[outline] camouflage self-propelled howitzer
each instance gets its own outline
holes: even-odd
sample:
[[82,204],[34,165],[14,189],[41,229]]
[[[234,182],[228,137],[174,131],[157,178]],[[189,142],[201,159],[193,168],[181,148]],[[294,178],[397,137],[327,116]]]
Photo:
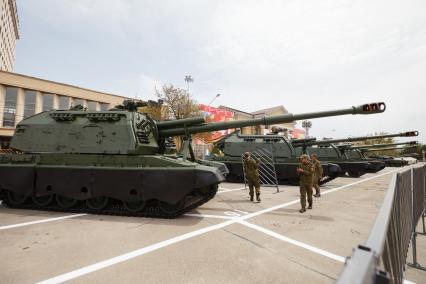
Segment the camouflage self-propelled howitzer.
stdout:
[[[229,174],[225,177],[228,182],[244,182],[244,175],[241,155],[245,152],[251,152],[262,151],[266,149],[273,154],[273,161],[277,179],[280,184],[298,184],[299,178],[296,169],[300,163],[299,158],[290,140],[281,135],[243,135],[236,132],[223,138],[214,145],[225,155],[210,155],[207,159],[220,162],[225,163],[229,170]],[[371,114],[385,111],[385,105],[381,103],[379,104],[373,104],[373,108],[367,105],[340,110],[307,114],[302,114],[293,116],[293,120],[299,120],[335,116],[350,114]],[[323,163],[324,175],[320,183],[324,183],[337,177],[340,172],[339,166],[331,163]],[[265,124],[273,125],[280,122],[266,120]],[[234,127],[243,127],[237,121]]]
[[[387,150],[394,150],[397,148],[389,148],[385,149],[383,148],[379,149],[380,147],[384,147],[383,145],[393,146],[400,145],[408,144],[412,146],[417,147],[417,142],[410,141],[410,142],[395,143],[385,144],[374,144],[370,147],[362,146],[367,148],[360,148],[356,146],[355,147],[351,145],[346,145],[338,146],[339,150],[350,159],[358,159],[364,160],[369,162],[369,164],[374,165],[373,162],[377,164],[377,162],[384,163],[386,167],[399,167],[409,164],[405,161],[396,160],[391,157],[381,159],[372,154],[368,156],[364,154],[371,152]],[[409,131],[406,136],[418,136],[418,131]],[[370,172],[375,172],[373,171],[367,171]],[[372,168],[370,165],[370,170]]]
[[[372,159],[376,159],[381,161],[385,163],[387,167],[401,167],[405,166],[409,164],[409,160],[406,156],[405,160],[404,157],[397,158],[388,156],[379,155],[374,152],[393,151],[399,151],[419,147],[417,141],[410,141],[412,142],[400,143],[382,144],[372,145],[372,147],[369,147],[358,149],[363,155],[368,154],[368,158]],[[405,147],[396,147],[399,145],[408,145]]]
[[218,186],[224,179],[218,167],[196,162],[194,158],[190,160],[164,155],[165,141],[168,137],[183,135],[187,138],[192,134],[240,127],[289,122],[299,119],[348,114],[384,112],[385,107],[383,103],[360,106],[342,110],[294,115],[290,114],[238,121],[214,123],[204,123],[204,118],[193,118],[163,122],[155,122],[146,114],[122,110],[88,112],[84,111],[50,111],[41,113],[25,119],[18,124],[10,145],[17,153],[0,154],[0,188],[3,202],[10,207],[61,211],[173,218],[201,205],[215,196]]
[[337,143],[344,143],[361,141],[374,139],[396,137],[409,137],[418,135],[418,131],[408,131],[399,133],[368,136],[351,137],[347,138],[337,139],[320,140],[318,141],[310,139],[300,139],[292,141],[293,147],[295,147],[298,153],[317,154],[319,159],[322,161],[338,164],[342,170],[340,174],[342,176],[347,174],[352,177],[359,177],[367,173],[375,173],[383,169],[386,165],[382,160],[367,158],[363,154],[357,147],[354,147],[350,144],[337,145]]

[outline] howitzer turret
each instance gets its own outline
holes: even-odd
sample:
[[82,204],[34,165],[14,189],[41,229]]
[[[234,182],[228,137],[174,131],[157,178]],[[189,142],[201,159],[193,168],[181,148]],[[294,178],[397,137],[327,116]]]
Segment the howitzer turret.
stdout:
[[[299,178],[296,172],[296,169],[299,162],[298,155],[291,142],[286,137],[279,135],[243,135],[236,132],[223,138],[215,144],[218,149],[222,151],[224,155],[213,155],[207,158],[225,163],[229,170],[227,177],[227,181],[234,182],[242,182],[244,177],[241,156],[245,152],[262,152],[266,149],[268,153],[273,153],[273,157],[276,175],[279,183],[284,184],[297,184]],[[365,114],[381,112],[385,110],[385,106],[380,103],[378,104],[366,105],[333,111],[320,112],[300,114],[296,115],[290,114],[239,121],[226,122],[213,125],[209,124],[203,127],[195,126],[187,128],[188,132],[206,130],[218,130],[225,126],[233,128],[264,124],[268,125],[290,122],[297,119],[308,119],[349,114]],[[323,163],[324,174],[323,183],[333,179],[338,176],[340,169],[338,165],[327,163]],[[167,135],[174,135],[184,133],[185,129],[181,128],[180,130],[173,130],[173,133],[168,132]]]

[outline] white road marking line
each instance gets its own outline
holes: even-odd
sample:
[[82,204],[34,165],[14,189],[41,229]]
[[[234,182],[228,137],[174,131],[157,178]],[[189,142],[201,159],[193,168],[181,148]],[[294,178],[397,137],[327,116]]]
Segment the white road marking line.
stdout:
[[233,219],[233,217],[225,216],[216,215],[202,214],[194,214],[186,213],[188,214],[184,214],[184,216],[194,217],[201,218],[208,218],[225,219]]
[[236,209],[234,209],[234,211],[244,214],[250,214],[247,212]]
[[62,283],[93,272],[137,257],[185,240],[207,233],[212,231],[217,230],[235,223],[234,219],[218,224],[210,226],[188,233],[157,243],[122,255],[103,261],[72,271],[68,273],[57,276],[44,281],[38,282],[38,284],[58,283]]
[[415,284],[417,283],[404,279],[403,282],[405,284]]
[[[79,277],[114,265],[137,257],[159,249],[209,232],[217,230],[248,219],[279,209],[295,204],[300,203],[299,199],[255,212],[214,225],[210,226],[191,232],[151,245],[131,252],[96,263],[70,272],[39,282],[44,284],[53,283],[62,283]],[[379,177],[401,170],[400,168],[399,170],[392,171],[373,177],[356,182],[327,191],[335,192],[335,191]]]
[[351,186],[356,185],[360,183],[374,179],[379,177],[384,176],[389,174],[394,173],[398,171],[402,171],[402,169],[397,169],[379,175],[363,179],[359,181],[354,182],[350,184],[335,188],[322,192],[321,191],[321,195],[326,194],[328,194],[345,188]]
[[339,262],[345,263],[345,258],[341,256],[332,253],[321,249],[296,240],[292,239],[280,234],[273,231],[254,224],[244,221],[238,221],[238,223],[248,227],[255,230],[259,231],[273,237],[291,244],[300,247],[329,258]]
[[225,193],[229,192],[242,190],[246,188],[238,188],[236,189],[223,189],[218,191],[217,194]]
[[1,225],[0,230],[3,230],[15,228],[32,225],[37,224],[44,223],[66,219],[79,217],[84,216],[89,214],[74,214],[72,215],[64,216],[40,220],[22,223],[9,225],[2,226]]
[[232,211],[227,211],[225,212],[224,213],[224,214],[231,217],[236,218],[241,216],[242,215]]

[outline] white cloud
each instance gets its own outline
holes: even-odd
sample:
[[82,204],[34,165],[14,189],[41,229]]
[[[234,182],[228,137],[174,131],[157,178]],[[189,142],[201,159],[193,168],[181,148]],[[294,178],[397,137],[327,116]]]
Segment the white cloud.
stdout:
[[[50,63],[45,60],[36,61],[37,54],[51,50],[49,54],[73,44],[72,54],[78,64],[68,65],[63,69],[51,70],[55,75],[64,73],[62,81],[67,82],[68,71],[84,66],[86,70],[75,69],[73,75],[87,86],[92,80],[94,86],[129,96],[153,97],[153,87],[164,82],[185,88],[184,75],[191,74],[195,80],[191,87],[192,93],[199,102],[208,102],[217,93],[223,94],[215,103],[240,108],[248,111],[281,104],[293,112],[322,110],[382,100],[389,104],[386,114],[369,117],[352,117],[317,120],[311,132],[319,136],[346,136],[353,133],[364,134],[382,130],[392,131],[416,128],[426,134],[426,128],[419,120],[423,119],[426,87],[424,76],[426,72],[426,2],[422,0],[399,1],[395,0],[272,0],[268,1],[246,0],[213,1],[203,0],[172,1],[98,0],[30,1],[20,1],[23,30],[22,44],[29,35],[24,33],[41,34],[48,33],[49,37],[43,38],[44,45],[36,41],[26,43],[27,49],[18,48],[18,59],[26,53],[31,55],[28,65],[18,64],[23,71]],[[64,46],[56,46],[44,41],[57,40],[63,36]]]

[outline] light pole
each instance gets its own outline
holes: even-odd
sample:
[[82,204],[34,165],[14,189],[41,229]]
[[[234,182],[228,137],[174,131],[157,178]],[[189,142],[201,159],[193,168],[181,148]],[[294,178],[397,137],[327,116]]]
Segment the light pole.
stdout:
[[312,122],[308,120],[304,120],[302,123],[302,126],[305,130],[306,134],[306,138],[309,138],[309,130],[312,126]]
[[194,80],[191,75],[186,75],[184,79],[187,84],[187,90],[189,94],[189,83],[193,83],[194,81]]
[[208,107],[210,107],[210,106],[216,99],[217,98],[222,94],[219,93],[217,94],[216,94],[214,98],[209,102]]

